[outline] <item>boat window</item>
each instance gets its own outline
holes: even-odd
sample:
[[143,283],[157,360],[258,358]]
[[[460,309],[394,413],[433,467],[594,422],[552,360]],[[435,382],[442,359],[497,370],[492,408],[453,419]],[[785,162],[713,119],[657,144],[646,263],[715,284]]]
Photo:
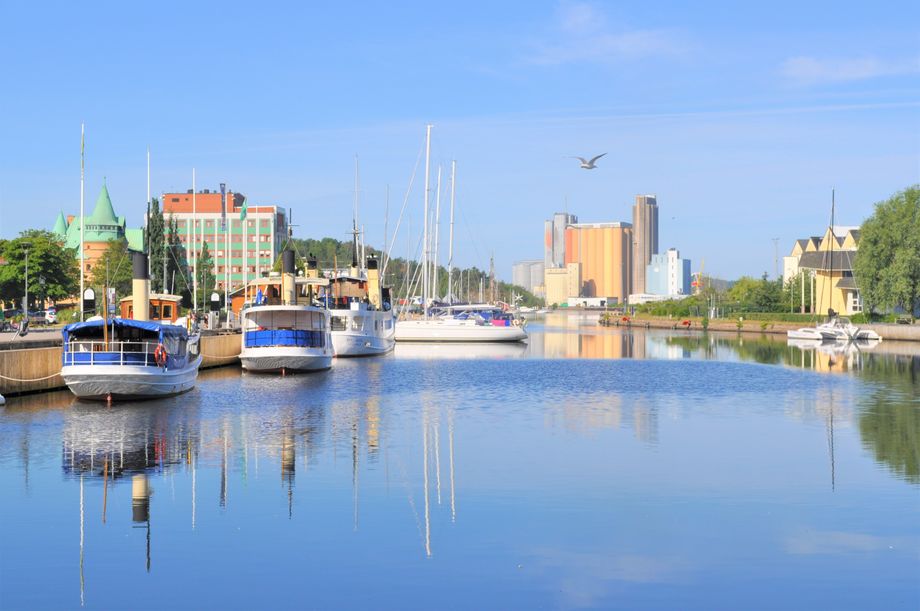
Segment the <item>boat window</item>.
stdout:
[[357,316],[352,319],[352,330],[363,330],[363,325],[364,317],[359,317]]
[[312,328],[315,330],[320,330],[324,329],[325,323],[324,318],[324,314],[315,312],[313,314],[313,324]]
[[162,309],[162,315],[163,319],[172,319],[172,305],[163,304]]
[[149,307],[151,307],[150,312],[150,317],[153,319],[160,319],[160,306],[157,304],[153,304]]
[[336,316],[331,317],[331,331],[344,331],[346,327],[346,321],[344,317]]

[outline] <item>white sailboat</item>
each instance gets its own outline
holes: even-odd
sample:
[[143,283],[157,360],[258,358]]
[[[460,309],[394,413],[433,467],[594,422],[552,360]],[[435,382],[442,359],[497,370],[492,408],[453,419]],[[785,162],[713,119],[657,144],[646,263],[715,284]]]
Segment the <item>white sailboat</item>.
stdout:
[[[430,273],[428,228],[429,212],[430,147],[431,125],[427,125],[426,144],[423,243],[422,267],[421,271],[423,290],[423,318],[415,320],[401,320],[396,323],[395,340],[406,342],[515,342],[527,340],[527,333],[522,325],[499,325],[481,316],[469,316],[459,317],[448,311],[440,316],[432,317],[430,310],[429,278]],[[453,220],[456,164],[452,163],[451,220]],[[452,228],[449,260],[452,264]],[[449,283],[448,293],[452,292],[452,287]],[[453,299],[450,293],[447,299]]]
[[[855,325],[847,318],[839,316],[833,309],[829,309],[826,321],[813,327],[806,327],[787,331],[787,339],[792,340],[827,341],[833,342],[842,341],[846,342],[859,340],[870,341],[880,341],[881,337],[876,331],[861,329]],[[830,223],[828,228],[830,240],[829,261],[826,266],[826,270],[833,276],[834,266],[834,245],[835,195],[832,189],[832,205]],[[832,285],[829,279],[827,284],[830,291]]]

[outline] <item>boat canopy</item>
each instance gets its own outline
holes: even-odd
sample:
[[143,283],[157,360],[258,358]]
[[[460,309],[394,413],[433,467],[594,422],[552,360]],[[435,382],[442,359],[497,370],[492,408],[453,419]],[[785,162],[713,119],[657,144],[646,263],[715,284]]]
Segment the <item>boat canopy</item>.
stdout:
[[106,324],[115,328],[124,330],[135,329],[157,334],[160,339],[169,338],[186,339],[188,335],[187,330],[182,326],[165,323],[121,318],[114,318],[107,321],[102,319],[69,324],[63,328],[64,343],[68,342],[71,334],[78,336],[91,334],[95,331],[101,331]]

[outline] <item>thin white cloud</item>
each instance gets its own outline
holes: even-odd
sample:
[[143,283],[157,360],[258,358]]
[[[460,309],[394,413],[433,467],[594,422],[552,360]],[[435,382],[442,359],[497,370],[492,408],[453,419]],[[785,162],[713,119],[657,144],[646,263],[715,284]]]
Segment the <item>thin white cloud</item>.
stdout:
[[920,58],[906,61],[892,61],[869,57],[842,59],[823,59],[807,56],[800,56],[787,59],[780,68],[780,73],[789,80],[803,85],[856,81],[888,76],[915,74],[920,73]]
[[558,65],[574,63],[612,63],[654,57],[676,57],[688,50],[674,31],[662,29],[617,29],[608,22],[606,14],[593,5],[585,2],[566,2],[561,5],[556,15],[556,21],[546,40],[536,44],[528,59],[530,63],[545,65]]

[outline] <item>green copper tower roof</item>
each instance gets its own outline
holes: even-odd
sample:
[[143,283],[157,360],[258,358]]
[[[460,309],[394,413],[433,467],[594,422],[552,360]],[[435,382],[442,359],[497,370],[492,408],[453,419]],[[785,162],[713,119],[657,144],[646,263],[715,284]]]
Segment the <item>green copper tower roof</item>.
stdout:
[[102,225],[119,225],[118,219],[114,211],[106,184],[104,182],[102,189],[98,198],[93,212],[87,220],[87,224]]
[[67,224],[66,220],[62,211],[61,210],[57,218],[53,229],[53,233],[62,239],[65,239],[67,234]]

